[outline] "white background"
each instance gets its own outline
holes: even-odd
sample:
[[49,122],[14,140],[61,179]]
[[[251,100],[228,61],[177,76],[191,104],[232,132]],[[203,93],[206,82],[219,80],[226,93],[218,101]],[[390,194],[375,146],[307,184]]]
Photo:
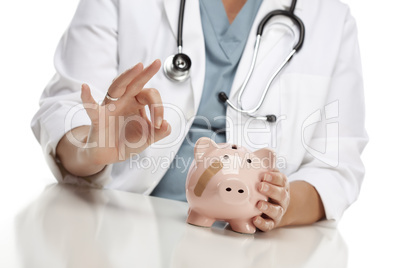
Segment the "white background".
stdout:
[[[339,228],[348,246],[349,267],[402,267],[401,195],[402,187],[402,179],[400,173],[402,159],[401,155],[402,119],[401,87],[402,69],[402,22],[401,18],[402,2],[398,0],[345,0],[357,21],[364,73],[367,111],[366,123],[370,141],[363,156],[367,169],[367,174],[359,199],[345,214]],[[12,219],[2,217],[3,213],[9,216],[8,210],[25,206],[39,194],[46,184],[54,181],[44,161],[41,150],[30,129],[30,121],[38,106],[38,100],[43,89],[53,74],[53,56],[57,43],[70,21],[79,0],[17,0],[15,1],[1,1],[0,6],[0,83],[1,87],[0,104],[1,126],[0,137],[1,145],[0,150],[1,154],[0,227],[5,228],[12,223]],[[0,251],[6,254],[14,246],[5,243],[11,240],[0,238]]]

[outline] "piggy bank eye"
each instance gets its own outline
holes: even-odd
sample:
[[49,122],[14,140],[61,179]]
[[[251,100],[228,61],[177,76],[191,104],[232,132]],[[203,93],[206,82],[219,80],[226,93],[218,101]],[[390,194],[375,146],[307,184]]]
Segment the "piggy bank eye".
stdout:
[[228,155],[224,155],[223,159],[224,158],[225,159],[229,159],[229,156]]
[[236,145],[232,145],[232,149],[237,149],[237,146]]
[[251,159],[247,159],[247,162],[250,163],[252,162]]

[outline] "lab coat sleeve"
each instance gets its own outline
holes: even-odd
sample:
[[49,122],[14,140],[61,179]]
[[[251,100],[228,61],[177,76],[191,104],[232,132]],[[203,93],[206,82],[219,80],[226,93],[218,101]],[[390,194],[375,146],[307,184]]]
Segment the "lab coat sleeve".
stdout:
[[117,39],[118,23],[117,3],[113,0],[98,1],[94,0],[82,0],[79,4],[70,26],[64,34],[58,45],[54,59],[56,73],[45,89],[40,99],[40,106],[31,123],[32,129],[43,150],[47,162],[58,181],[67,183],[88,184],[92,186],[103,186],[109,179],[112,166],[107,166],[102,172],[87,178],[78,178],[66,172],[56,158],[56,146],[65,133],[74,128],[84,125],[90,125],[90,120],[81,103],[80,94],[81,84],[86,83],[90,86],[92,94],[97,102],[103,99],[110,84],[117,75],[118,57],[117,49],[118,45]]
[[307,151],[300,167],[296,172],[288,176],[289,181],[303,180],[313,185],[320,195],[324,206],[327,219],[338,221],[346,209],[357,199],[364,176],[364,168],[361,158],[361,154],[368,140],[364,124],[365,117],[363,85],[359,47],[357,39],[357,31],[355,21],[349,12],[345,20],[341,42],[339,48],[339,52],[332,76],[326,105],[317,115],[317,119],[312,122],[320,121],[315,128],[311,141],[304,145]]

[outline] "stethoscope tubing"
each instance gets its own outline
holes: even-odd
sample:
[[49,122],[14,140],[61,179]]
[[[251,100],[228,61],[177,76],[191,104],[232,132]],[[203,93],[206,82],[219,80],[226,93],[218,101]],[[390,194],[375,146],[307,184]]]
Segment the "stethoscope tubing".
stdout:
[[[248,114],[249,116],[254,117],[256,116],[252,116],[252,114],[258,111],[261,107],[265,99],[269,89],[270,88],[272,83],[275,79],[276,77],[286,65],[296,52],[297,51],[293,49],[282,63],[280,66],[271,77],[266,86],[264,90],[261,98],[257,105],[253,108],[248,110],[243,110],[241,100],[243,94],[245,90],[247,84],[251,76],[252,72],[253,71],[249,72],[249,73],[246,79],[243,83],[239,92],[237,100],[239,108],[237,107],[228,99],[226,101],[230,107],[239,112]],[[255,61],[253,58],[252,69],[254,69]],[[255,57],[256,55],[258,53],[255,53]]]
[[[300,50],[303,44],[305,35],[305,27],[301,19],[293,13],[294,12],[297,0],[292,0],[292,2],[289,10],[275,10],[267,14],[260,22],[257,29],[257,34],[251,66],[245,80],[242,84],[237,97],[237,106],[231,102],[224,92],[219,92],[219,98],[222,102],[226,103],[233,109],[241,113],[246,114],[251,117],[258,119],[266,120],[270,122],[276,122],[276,115],[270,115],[264,116],[252,115],[260,109],[273,82],[278,75],[292,58],[296,52]],[[297,26],[299,30],[299,37],[298,41],[279,67],[271,77],[266,85],[258,103],[254,108],[246,110],[243,109],[241,99],[254,70],[261,41],[261,37],[265,26],[274,16],[284,16],[292,20]],[[164,70],[167,77],[171,80],[177,82],[184,82],[190,75],[189,69],[191,66],[191,60],[187,55],[182,54],[183,42],[183,27],[185,0],[181,0],[180,5],[178,25],[178,35],[177,40],[178,54],[172,55],[165,61]],[[187,68],[181,70],[177,66],[177,64],[174,59],[180,56],[181,62],[186,63]]]
[[299,39],[297,44],[293,48],[296,52],[300,50],[303,44],[305,35],[305,28],[304,24],[301,19],[292,12],[291,11],[283,10],[274,10],[265,16],[260,23],[257,30],[257,36],[262,34],[266,23],[271,19],[276,16],[284,16],[289,18],[290,19],[298,26],[299,30]]
[[[230,98],[226,98],[225,102],[233,109],[239,112],[258,119],[262,119],[266,117],[252,115],[260,109],[265,99],[269,89],[271,85],[277,76],[291,59],[296,52],[301,49],[304,41],[305,32],[305,28],[303,23],[300,18],[295,15],[291,11],[281,10],[275,10],[266,15],[262,20],[259,25],[257,30],[257,34],[251,66],[249,71],[239,91],[237,98],[237,106],[228,99]],[[243,109],[241,100],[244,93],[246,87],[251,77],[254,70],[258,54],[264,27],[268,21],[275,16],[285,16],[291,19],[298,26],[299,30],[299,39],[291,51],[284,60],[279,67],[271,77],[264,89],[264,90],[258,103],[255,107],[247,110]]]
[[182,52],[183,42],[183,24],[184,18],[185,2],[187,1],[183,0],[181,1],[180,2],[179,16],[178,23],[178,29],[177,46],[180,54]]

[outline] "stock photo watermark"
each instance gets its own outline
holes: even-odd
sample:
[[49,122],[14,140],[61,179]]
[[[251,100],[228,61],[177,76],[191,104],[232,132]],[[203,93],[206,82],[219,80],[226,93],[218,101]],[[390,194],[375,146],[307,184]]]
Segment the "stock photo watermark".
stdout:
[[[208,118],[196,115],[188,119],[179,107],[171,104],[164,104],[165,114],[167,110],[175,119],[175,126],[179,128],[174,131],[174,137],[165,142],[156,142],[156,130],[147,115],[118,116],[112,113],[117,109],[114,104],[107,105],[104,109],[100,110],[98,105],[85,103],[77,105],[71,108],[65,118],[65,130],[72,129],[74,118],[80,113],[90,110],[99,113],[98,131],[97,136],[91,141],[84,141],[76,139],[72,133],[67,131],[67,137],[71,143],[78,147],[85,148],[114,148],[119,151],[120,161],[130,158],[131,165],[137,165],[143,168],[160,166],[167,169],[174,162],[187,167],[192,163],[190,159],[177,159],[172,155],[156,159],[137,159],[138,150],[148,148],[165,150],[180,146],[184,140],[194,148],[195,144],[186,133],[199,130],[190,129],[194,120],[202,120],[205,124],[205,132],[212,140],[220,132],[225,133],[228,140],[236,138],[238,146],[244,146],[250,148],[260,148],[265,147],[276,149],[278,141],[278,129],[281,123],[288,120],[286,115],[279,115],[276,123],[270,123],[259,120],[258,125],[255,118],[243,119],[243,128],[235,127],[240,119],[220,116],[212,120],[225,120],[225,129],[213,130],[212,124]],[[322,109],[318,109],[310,114],[301,124],[300,139],[302,145],[306,152],[315,158],[328,165],[334,167],[339,164],[339,101],[335,101],[328,104]],[[325,125],[324,132],[318,137],[305,134],[318,126],[316,125]],[[154,114],[152,110],[161,105],[150,106],[149,114]],[[259,135],[265,137],[263,141],[252,138]],[[141,133],[133,138],[130,131]],[[284,156],[282,162],[286,162]]]
[[171,152],[168,156],[160,156],[156,157],[146,156],[142,156],[139,154],[133,154],[128,161],[129,161],[129,167],[136,169],[147,169],[151,170],[151,173],[155,173],[160,169],[173,169],[178,170],[182,173],[187,173],[187,172],[192,164],[202,169],[207,169],[212,164],[218,162],[222,163],[224,170],[264,169],[271,170],[274,168],[282,169],[286,168],[286,157],[276,157],[268,156],[260,158],[252,155],[252,153],[243,154],[234,153],[230,155],[226,154],[222,154],[221,156],[206,156],[199,159],[194,159],[192,156],[188,157],[181,157]]

